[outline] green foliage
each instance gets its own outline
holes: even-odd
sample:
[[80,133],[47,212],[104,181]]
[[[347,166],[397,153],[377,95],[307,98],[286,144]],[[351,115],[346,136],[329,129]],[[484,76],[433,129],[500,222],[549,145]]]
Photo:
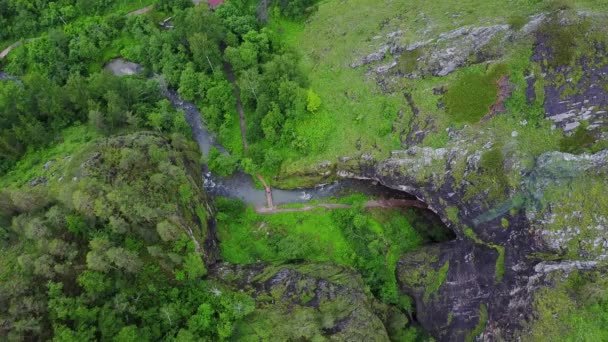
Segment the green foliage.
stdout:
[[208,162],[209,169],[215,173],[222,176],[227,176],[233,174],[237,169],[238,165],[238,158],[230,155],[221,153],[220,151],[213,147],[212,147],[209,153]]
[[172,340],[176,335],[189,336],[196,340],[217,340],[230,338],[235,324],[253,310],[252,298],[208,282],[204,277],[207,272],[203,251],[196,247],[205,245],[207,214],[200,211],[206,200],[197,181],[201,177],[195,160],[191,159],[191,147],[179,142],[183,139],[176,135],[172,140],[150,133],[115,137],[92,143],[74,156],[79,179],[69,184],[63,181],[59,196],[50,186],[45,203],[39,205],[35,196],[15,191],[2,195],[2,225],[7,217],[10,229],[2,239],[0,254],[2,301],[0,312],[5,330],[0,331],[0,339],[19,340],[29,338],[79,341],[97,339],[126,341],[137,340]]
[[608,336],[605,326],[608,322],[608,308],[606,278],[595,272],[584,273],[572,272],[565,282],[558,279],[558,286],[542,289],[535,295],[534,304],[536,319],[528,324],[529,331],[521,334],[524,339],[537,340],[584,341],[595,341],[606,340]]
[[319,108],[321,104],[321,100],[319,96],[311,89],[309,89],[307,93],[307,110],[312,113],[316,112]]
[[418,58],[422,55],[421,49],[416,49],[411,51],[407,51],[400,55],[398,61],[397,66],[397,70],[405,74],[408,74],[414,71],[418,62]]
[[479,314],[479,319],[477,324],[474,329],[467,333],[465,337],[465,341],[470,342],[475,341],[477,337],[478,336],[485,331],[485,329],[487,322],[488,318],[488,314],[486,305],[482,303],[481,305],[480,303]]
[[301,20],[312,14],[316,10],[316,6],[317,0],[274,0],[270,2],[280,10],[280,14],[288,18],[295,20]]
[[563,25],[556,16],[540,28],[540,32],[547,35],[548,39],[546,43],[551,50],[552,55],[549,61],[551,67],[569,65],[574,62],[578,50],[582,49],[586,45],[585,41],[585,37],[591,26],[590,22],[584,19],[575,24]]
[[500,200],[504,198],[509,185],[509,181],[505,174],[504,167],[504,159],[502,147],[499,145],[483,153],[480,160],[481,174],[472,175],[466,176],[474,184],[466,189],[465,198],[471,198],[482,191],[487,191],[487,200],[491,202]]
[[[398,210],[375,210],[367,212],[360,212],[355,209],[349,210],[336,210],[326,213],[321,211],[298,213],[284,213],[266,216],[256,214],[249,208],[245,208],[241,202],[225,199],[218,199],[216,203],[218,207],[218,235],[221,242],[222,256],[226,261],[238,263],[251,263],[259,261],[282,262],[297,259],[312,261],[330,261],[355,268],[360,272],[374,293],[386,303],[395,304],[403,303],[398,291],[395,276],[396,263],[402,254],[414,249],[430,238],[427,234],[434,228],[419,222],[417,216],[408,211],[405,216]],[[436,239],[443,239],[438,234]]]
[[513,15],[508,18],[508,25],[510,25],[513,29],[518,30],[522,28],[527,24],[529,19],[525,16],[521,15]]
[[444,97],[445,106],[451,121],[459,124],[474,123],[478,121],[489,112],[491,105],[496,101],[498,92],[497,80],[505,74],[505,66],[501,64],[491,66],[489,70],[485,71],[481,66],[467,69],[449,88]]
[[438,270],[434,272],[430,272],[427,276],[426,281],[428,282],[424,293],[424,301],[427,303],[431,295],[438,291],[442,284],[445,282],[449,268],[449,261],[446,261]]
[[458,208],[454,207],[449,207],[447,208],[446,209],[446,214],[449,220],[454,223],[458,223],[459,221],[459,216],[458,218],[459,212]]
[[581,125],[576,128],[573,134],[568,136],[563,137],[560,143],[560,151],[569,153],[578,154],[585,152],[586,150],[594,144],[595,140],[594,134],[586,129],[587,125]]

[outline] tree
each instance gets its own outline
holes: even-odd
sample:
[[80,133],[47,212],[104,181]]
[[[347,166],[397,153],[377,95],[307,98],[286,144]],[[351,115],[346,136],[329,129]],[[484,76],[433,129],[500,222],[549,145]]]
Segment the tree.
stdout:
[[266,139],[272,142],[276,142],[280,135],[281,126],[284,121],[284,116],[281,114],[279,106],[274,102],[271,104],[272,110],[262,119],[262,129],[264,133]]
[[221,53],[219,49],[219,45],[217,41],[210,38],[207,34],[198,32],[193,34],[188,38],[189,48],[193,56],[193,60],[196,64],[199,70],[212,73],[215,71],[215,67],[221,62]]
[[180,79],[180,83],[178,91],[182,97],[184,99],[188,101],[194,101],[197,96],[199,92],[199,79],[198,74],[195,72],[193,63],[188,63],[185,68],[182,72]]
[[181,232],[179,228],[173,224],[165,220],[166,221],[159,222],[156,227],[158,234],[161,238],[165,242],[178,240],[180,238]]
[[187,279],[192,281],[197,279],[207,274],[207,270],[202,260],[201,256],[194,252],[189,252],[184,259],[183,269],[186,273]]
[[319,96],[311,89],[309,89],[307,93],[307,110],[312,113],[316,112],[319,108],[321,104],[321,100]]

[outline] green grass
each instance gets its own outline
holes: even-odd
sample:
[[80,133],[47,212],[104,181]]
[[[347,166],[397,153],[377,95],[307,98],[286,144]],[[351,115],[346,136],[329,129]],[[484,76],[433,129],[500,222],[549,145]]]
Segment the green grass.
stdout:
[[535,319],[527,324],[526,328],[522,332],[522,340],[535,341],[604,341],[608,340],[608,331],[605,327],[608,323],[608,295],[606,279],[597,272],[581,273],[575,272],[570,274],[564,283],[561,274],[555,274],[559,283],[554,287],[540,289],[535,295],[534,301]]
[[451,121],[458,124],[475,123],[490,112],[490,107],[496,102],[498,91],[497,80],[506,73],[506,67],[502,64],[491,66],[489,71],[484,70],[485,66],[481,65],[469,68],[448,90],[444,98],[447,111]]
[[[286,158],[282,171],[282,179],[323,160],[335,160],[339,157],[368,152],[379,158],[387,157],[391,150],[400,148],[399,134],[403,126],[407,126],[412,114],[399,88],[406,88],[411,92],[422,119],[431,118],[436,129],[423,143],[428,146],[441,147],[447,143],[446,127],[475,122],[485,115],[496,98],[496,79],[508,71],[502,65],[492,66],[487,73],[482,65],[465,68],[445,77],[430,77],[416,80],[398,79],[395,93],[384,94],[374,80],[366,75],[366,67],[352,69],[349,64],[377,49],[385,39],[386,34],[399,30],[405,31],[397,40],[400,45],[433,38],[440,34],[466,25],[485,26],[508,22],[510,18],[519,18],[518,26],[526,17],[545,9],[546,3],[520,0],[512,1],[507,7],[499,0],[487,1],[432,2],[416,0],[406,2],[359,0],[352,0],[347,3],[336,1],[321,1],[317,12],[304,24],[273,18],[269,26],[289,45],[303,53],[302,66],[311,80],[311,89],[321,96],[322,105],[319,111],[297,124],[296,135],[310,144],[310,152],[306,155],[288,148],[283,151]],[[415,66],[418,51],[399,56],[399,68],[409,71]],[[437,105],[442,96],[433,94],[433,88],[444,84],[450,91],[444,103],[448,109],[438,109]],[[359,140],[362,152],[355,149]],[[420,20],[419,14],[423,12],[426,20]],[[520,54],[514,54],[507,59],[517,58]],[[457,20],[448,14],[458,14]],[[398,120],[400,111],[404,118]],[[378,35],[383,39],[372,39]]]
[[355,204],[355,208],[330,210],[320,209],[308,212],[284,213],[269,215],[260,215],[240,202],[221,198],[216,201],[220,212],[218,216],[218,232],[223,260],[234,263],[247,264],[258,262],[268,262],[279,263],[296,260],[322,262],[329,261],[356,269],[362,274],[367,283],[379,298],[390,304],[399,304],[400,300],[395,275],[396,263],[403,254],[431,241],[442,241],[449,236],[444,236],[433,227],[424,222],[412,210],[385,209],[361,210],[356,208],[362,203],[361,195],[342,199],[332,201],[349,204]]
[[[51,183],[58,184],[58,178],[62,176],[76,154],[80,152],[85,144],[98,137],[98,135],[91,127],[84,125],[78,125],[64,130],[60,135],[61,136],[56,144],[48,148],[34,151],[30,151],[23,156],[14,168],[5,175],[0,178],[0,188],[18,188],[38,177],[46,177]],[[52,161],[49,168],[46,170],[42,167],[47,161]],[[69,181],[68,178],[63,181]]]
[[416,49],[418,50],[409,51],[402,54],[399,57],[396,68],[400,71],[406,74],[413,72],[417,64],[417,60],[421,54],[421,49]]

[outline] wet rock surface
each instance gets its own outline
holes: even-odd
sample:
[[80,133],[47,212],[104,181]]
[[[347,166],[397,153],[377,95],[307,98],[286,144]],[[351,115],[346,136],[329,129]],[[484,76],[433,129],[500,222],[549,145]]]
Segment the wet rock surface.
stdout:
[[[537,41],[532,60],[542,66],[544,82],[545,101],[544,105],[545,117],[554,122],[557,127],[561,128],[568,134],[584,123],[588,123],[588,130],[596,130],[608,125],[608,65],[603,62],[606,54],[606,47],[598,45],[594,46],[591,56],[585,56],[576,61],[575,66],[563,66],[551,67],[547,65],[554,57],[554,53],[548,43],[548,35],[537,34]],[[528,90],[528,100],[535,97],[534,91]]]
[[[569,272],[575,269],[590,270],[608,255],[608,222],[601,204],[590,204],[585,208],[586,216],[582,219],[579,199],[570,204],[562,195],[553,195],[554,189],[572,189],[571,196],[575,197],[578,182],[594,179],[593,187],[600,193],[607,189],[608,151],[578,155],[556,152],[546,153],[538,157],[531,168],[524,168],[514,160],[506,160],[504,165],[511,165],[512,170],[526,175],[517,187],[508,190],[502,200],[489,200],[486,192],[481,192],[471,197],[466,198],[467,178],[457,181],[455,169],[459,161],[466,160],[464,174],[478,173],[482,151],[468,151],[464,140],[440,149],[412,147],[404,151],[394,152],[392,158],[376,163],[363,159],[336,164],[337,175],[376,180],[388,187],[410,193],[428,204],[457,235],[455,241],[424,247],[415,253],[403,255],[399,263],[397,274],[401,290],[416,299],[418,321],[438,340],[461,340],[477,329],[487,338],[513,338],[523,327],[521,323],[533,317],[533,296],[536,290],[551,285],[547,275],[555,271]],[[541,254],[561,261],[543,261]]]

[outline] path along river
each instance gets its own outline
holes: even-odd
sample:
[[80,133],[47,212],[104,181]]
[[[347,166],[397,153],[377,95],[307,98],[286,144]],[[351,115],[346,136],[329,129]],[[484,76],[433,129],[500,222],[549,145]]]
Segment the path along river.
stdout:
[[[352,180],[346,179],[340,181],[312,188],[293,190],[284,190],[273,188],[271,192],[274,205],[297,203],[305,203],[312,200],[358,193],[381,198],[400,199],[396,202],[388,201],[379,202],[370,201],[369,206],[378,207],[380,202],[386,206],[410,206],[423,207],[423,203],[416,204],[413,198],[404,193],[393,190],[369,181]],[[218,177],[207,171],[204,175],[205,186],[208,193],[213,196],[221,196],[240,199],[247,203],[255,206],[259,212],[270,213],[269,209],[261,210],[267,203],[265,190],[255,187],[252,177],[242,172],[238,172],[228,177]],[[224,153],[228,153],[217,141],[214,136],[205,126],[202,120],[200,111],[193,103],[183,100],[177,92],[161,85],[165,97],[172,103],[175,108],[184,112],[186,120],[192,129],[193,137],[204,156],[208,156],[209,151],[212,146]],[[132,75],[140,72],[143,68],[135,63],[129,62],[119,58],[108,63],[105,68],[118,76]],[[402,200],[412,200],[406,203]],[[334,208],[330,206],[326,209]]]

